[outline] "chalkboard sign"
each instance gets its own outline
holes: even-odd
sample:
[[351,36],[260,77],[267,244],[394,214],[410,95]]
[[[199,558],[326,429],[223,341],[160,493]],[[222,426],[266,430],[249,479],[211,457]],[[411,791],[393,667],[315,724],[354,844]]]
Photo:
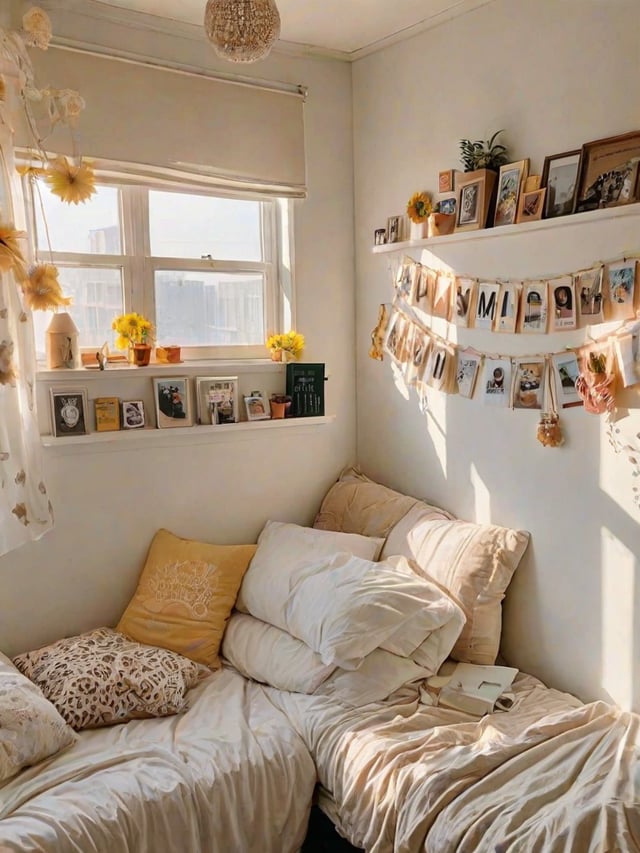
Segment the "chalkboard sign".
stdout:
[[291,412],[292,417],[324,416],[324,377],[325,365],[321,363],[288,363],[286,367],[286,394],[292,397]]

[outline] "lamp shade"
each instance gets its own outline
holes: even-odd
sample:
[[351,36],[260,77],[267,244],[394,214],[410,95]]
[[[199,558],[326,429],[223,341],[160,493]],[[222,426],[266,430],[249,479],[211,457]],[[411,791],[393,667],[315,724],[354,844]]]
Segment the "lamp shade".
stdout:
[[79,332],[69,313],[65,312],[59,312],[54,314],[46,331],[46,360],[48,369],[67,368],[73,368],[78,366],[78,342]]
[[219,56],[234,62],[252,63],[267,56],[280,33],[280,16],[274,0],[208,0],[205,10],[204,27],[208,38]]

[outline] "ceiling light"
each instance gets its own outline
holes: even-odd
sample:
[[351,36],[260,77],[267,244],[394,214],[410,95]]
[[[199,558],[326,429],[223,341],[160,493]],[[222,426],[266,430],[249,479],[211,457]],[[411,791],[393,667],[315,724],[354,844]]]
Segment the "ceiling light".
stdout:
[[267,56],[280,33],[280,16],[274,0],[208,0],[205,11],[204,26],[208,38],[212,43],[217,54],[226,59],[235,62],[254,62]]

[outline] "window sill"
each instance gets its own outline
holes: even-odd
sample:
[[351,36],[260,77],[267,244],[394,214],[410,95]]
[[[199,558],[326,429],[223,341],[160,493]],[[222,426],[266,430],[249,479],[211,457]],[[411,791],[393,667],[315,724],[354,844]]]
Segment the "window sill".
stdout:
[[71,380],[91,381],[118,378],[128,378],[166,374],[196,376],[201,375],[208,375],[213,371],[218,372],[223,371],[229,375],[246,373],[273,372],[284,368],[285,364],[266,359],[224,360],[203,359],[201,360],[187,360],[177,363],[154,362],[145,367],[119,363],[108,365],[104,370],[84,367],[73,369],[62,368],[56,369],[48,369],[42,365],[38,367],[36,379],[40,381],[60,380],[64,381]]
[[44,448],[64,452],[67,448],[71,453],[84,452],[110,452],[123,450],[182,445],[194,445],[233,441],[240,439],[254,439],[261,431],[284,430],[296,432],[335,422],[336,415],[327,416],[272,419],[216,426],[206,425],[158,429],[153,427],[136,430],[119,430],[107,432],[95,432],[80,436],[56,437],[52,435],[41,435],[41,441]]

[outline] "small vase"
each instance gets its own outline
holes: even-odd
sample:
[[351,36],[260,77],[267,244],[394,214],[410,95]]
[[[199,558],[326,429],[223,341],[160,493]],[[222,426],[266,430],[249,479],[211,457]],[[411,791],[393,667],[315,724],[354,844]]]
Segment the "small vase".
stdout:
[[151,353],[152,347],[148,344],[133,344],[129,349],[129,362],[137,367],[148,366],[150,362]]
[[280,362],[283,360],[282,357],[283,353],[282,350],[272,350],[271,353],[271,360],[275,362]]
[[412,221],[410,228],[410,239],[411,241],[423,239],[427,237],[427,221],[425,218],[425,221],[418,223]]

